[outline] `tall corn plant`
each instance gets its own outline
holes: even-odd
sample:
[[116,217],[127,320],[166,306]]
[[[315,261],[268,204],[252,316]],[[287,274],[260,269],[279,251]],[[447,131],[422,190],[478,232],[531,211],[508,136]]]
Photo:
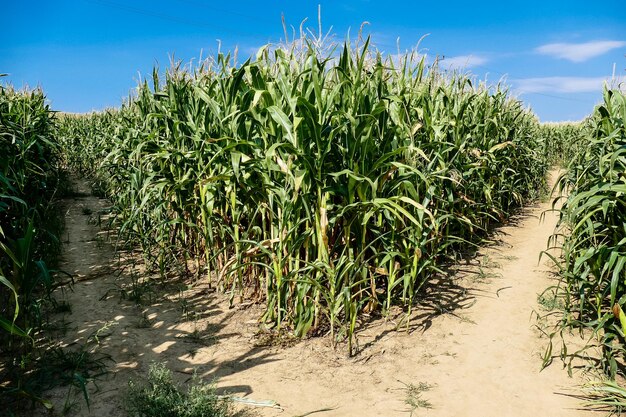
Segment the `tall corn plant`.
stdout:
[[545,156],[548,162],[554,165],[565,167],[582,151],[582,147],[586,146],[588,139],[588,131],[585,129],[584,122],[562,122],[560,123],[542,123],[539,128],[538,134],[542,141],[542,152]]
[[[624,174],[626,168],[626,95],[618,90],[604,89],[604,102],[595,109],[585,126],[587,141],[573,160],[569,163],[567,172],[560,178],[560,188],[569,191],[569,197],[565,200],[561,209],[560,224],[564,230],[562,245],[563,258],[560,263],[563,279],[558,291],[565,301],[565,312],[561,325],[591,330],[603,351],[603,366],[610,376],[615,376],[617,369],[617,358],[623,358],[626,328],[626,316],[622,313],[626,299],[626,178]],[[560,237],[554,236],[555,241]]]
[[59,146],[56,142],[54,118],[40,90],[18,91],[9,86],[0,85],[0,164],[0,283],[0,326],[6,333],[0,332],[0,344],[4,348],[23,337],[41,324],[41,304],[43,299],[49,298],[53,287],[53,280],[45,262],[52,260],[59,251],[59,243],[56,236],[59,232],[58,212],[55,212],[54,198],[60,183],[60,173],[58,165]]
[[0,85],[0,357],[2,358],[0,396],[6,410],[11,410],[16,404],[25,399],[48,404],[27,383],[34,370],[32,365],[41,339],[37,337],[45,318],[45,308],[53,302],[52,293],[57,284],[48,266],[54,261],[60,250],[59,236],[62,224],[60,213],[56,204],[56,195],[62,184],[59,157],[60,148],[56,140],[56,130],[55,119],[41,90],[16,90],[10,86]]
[[113,143],[109,143],[108,139],[112,137],[118,124],[119,112],[114,109],[109,109],[100,113],[80,114],[57,113],[58,122],[56,137],[63,150],[61,157],[63,166],[68,170],[80,175],[89,180],[94,190],[103,194],[108,184],[108,179],[100,176],[104,173],[97,169],[100,163],[113,149]]
[[84,160],[78,151],[75,165],[92,166],[101,178],[106,178],[108,193],[114,202],[122,236],[141,245],[148,263],[164,272],[176,265],[206,273],[206,280],[230,293],[232,302],[248,297],[267,304],[263,320],[279,329],[285,327],[300,336],[328,331],[333,341],[346,337],[349,343],[362,313],[386,312],[392,305],[403,305],[409,314],[423,284],[446,263],[482,240],[490,226],[505,219],[544,185],[547,162],[540,152],[536,118],[498,87],[488,88],[462,76],[442,77],[436,68],[427,68],[422,57],[408,54],[398,62],[374,52],[367,41],[359,47],[346,44],[329,51],[304,38],[288,47],[263,47],[254,58],[235,66],[230,55],[222,54],[194,69],[173,66],[162,81],[155,70],[152,85],[141,83],[136,94],[118,111],[81,118],[82,129],[99,133],[80,138],[67,119],[68,144],[86,140]]

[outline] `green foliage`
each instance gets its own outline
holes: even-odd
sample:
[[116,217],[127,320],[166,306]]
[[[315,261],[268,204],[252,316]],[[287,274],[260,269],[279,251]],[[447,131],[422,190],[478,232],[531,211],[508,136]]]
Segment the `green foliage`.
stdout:
[[591,330],[602,347],[604,369],[611,376],[615,376],[618,370],[618,357],[623,359],[625,336],[619,318],[621,309],[626,302],[626,208],[626,94],[617,90],[604,91],[604,103],[598,106],[585,125],[587,140],[569,164],[559,183],[561,190],[569,190],[569,197],[564,201],[561,211],[560,225],[564,230],[563,241],[557,234],[553,238],[555,243],[562,242],[563,257],[559,262],[563,279],[558,295],[564,300],[566,309],[562,322],[563,327],[569,326]]
[[545,123],[540,125],[538,134],[542,141],[542,153],[550,164],[566,167],[576,156],[588,142],[588,133],[585,127],[585,122],[564,122],[562,123]]
[[403,382],[399,381],[404,385],[403,391],[405,392],[405,398],[404,402],[410,409],[410,416],[413,416],[416,410],[421,409],[432,409],[433,407],[431,403],[426,399],[423,398],[422,394],[432,388],[432,385],[427,383],[421,382],[417,385],[410,383],[407,384]]
[[58,139],[62,146],[62,157],[64,165],[71,171],[86,177],[90,180],[95,195],[100,196],[106,195],[103,188],[106,180],[98,176],[101,171],[96,170],[104,158],[112,149],[112,144],[107,144],[107,139],[113,135],[118,124],[117,120],[119,116],[117,110],[108,110],[102,113],[80,114],[59,114],[58,119]]
[[234,415],[230,405],[230,401],[226,398],[217,397],[213,386],[205,384],[195,378],[187,391],[182,391],[180,386],[173,381],[172,374],[164,364],[153,364],[150,368],[146,383],[129,382],[129,390],[126,405],[129,416],[134,417],[226,417]]
[[0,357],[1,401],[9,408],[24,399],[50,406],[40,395],[41,391],[30,384],[39,370],[42,338],[38,332],[46,319],[46,309],[55,305],[52,293],[58,284],[48,265],[53,265],[60,250],[59,236],[62,226],[61,215],[56,203],[57,192],[64,187],[64,177],[59,164],[60,147],[56,141],[56,128],[54,115],[46,103],[46,98],[41,90],[18,91],[9,86],[0,85]]
[[585,406],[593,410],[608,413],[608,415],[621,415],[626,407],[626,389],[615,381],[604,379],[589,384],[584,387],[585,402]]
[[477,85],[464,76],[443,77],[435,68],[427,68],[423,59],[408,54],[398,62],[372,51],[367,41],[361,48],[345,44],[338,55],[326,55],[306,38],[287,48],[262,48],[254,59],[235,67],[230,56],[222,54],[194,69],[171,67],[162,83],[155,69],[153,84],[141,83],[136,94],[118,111],[62,119],[62,137],[70,165],[89,172],[113,201],[121,238],[141,245],[147,263],[164,274],[175,265],[186,267],[195,259],[211,281],[235,297],[266,301],[264,320],[278,329],[287,328],[299,336],[328,331],[334,342],[345,334],[349,342],[363,312],[386,312],[393,304],[405,306],[408,314],[422,285],[448,261],[482,241],[491,225],[505,220],[515,209],[544,190],[547,162],[541,153],[537,119],[500,88]]
[[50,297],[54,284],[46,262],[52,260],[61,248],[57,238],[61,225],[54,202],[55,194],[62,178],[58,165],[59,146],[55,141],[55,124],[53,115],[45,101],[45,96],[40,90],[26,91],[16,91],[12,87],[0,85],[0,284],[0,347],[5,348],[15,337],[26,340],[31,328],[41,325],[41,304]]
[[69,386],[63,410],[67,410],[75,404],[74,393],[80,395],[89,407],[89,401],[88,384],[106,373],[106,363],[112,359],[107,355],[98,353],[93,345],[93,340],[74,349],[45,345],[36,347],[19,355],[7,360],[1,374],[4,383],[0,390],[0,397],[6,410],[15,412],[27,410],[29,406],[39,405],[49,409],[53,409],[53,404],[44,397],[46,391],[59,386]]

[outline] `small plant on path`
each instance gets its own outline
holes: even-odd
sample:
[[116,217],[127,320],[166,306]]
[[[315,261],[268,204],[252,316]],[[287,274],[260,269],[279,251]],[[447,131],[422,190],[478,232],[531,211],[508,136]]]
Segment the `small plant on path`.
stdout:
[[126,408],[130,417],[228,417],[242,414],[235,414],[232,409],[230,399],[218,396],[213,385],[204,383],[194,376],[191,386],[184,392],[180,386],[174,382],[171,371],[161,362],[150,366],[147,380],[143,383],[130,380],[129,385],[129,390],[126,403]]
[[397,381],[405,386],[400,390],[404,391],[406,396],[404,401],[406,405],[410,406],[410,415],[413,416],[414,411],[420,408],[431,409],[433,408],[432,404],[427,400],[422,397],[422,393],[428,391],[432,388],[432,385],[424,382],[420,382],[419,384],[408,383],[408,384],[401,381]]

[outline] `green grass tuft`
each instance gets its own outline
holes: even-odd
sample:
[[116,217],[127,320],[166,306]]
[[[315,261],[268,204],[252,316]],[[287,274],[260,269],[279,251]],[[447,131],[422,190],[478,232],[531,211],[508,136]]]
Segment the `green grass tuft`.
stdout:
[[130,381],[126,404],[126,408],[130,417],[228,417],[236,415],[232,409],[230,399],[218,396],[213,385],[204,383],[194,376],[191,384],[185,392],[179,384],[174,383],[171,371],[162,363],[157,363],[150,367],[147,380],[143,382]]

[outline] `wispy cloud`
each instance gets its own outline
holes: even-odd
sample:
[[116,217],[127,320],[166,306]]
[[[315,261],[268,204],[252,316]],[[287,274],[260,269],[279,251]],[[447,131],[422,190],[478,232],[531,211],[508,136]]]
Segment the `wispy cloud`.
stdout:
[[475,55],[459,55],[461,56],[445,57],[440,62],[440,66],[453,69],[466,69],[478,66],[483,65],[488,62],[487,58]]
[[245,45],[239,47],[239,53],[247,58],[248,56],[253,57],[255,57],[259,51],[264,45]]
[[626,46],[626,41],[610,40],[605,41],[593,41],[582,43],[552,43],[543,45],[535,48],[535,52],[545,55],[568,60],[574,62],[583,62],[595,57],[602,55],[614,49]]
[[601,92],[604,83],[610,81],[610,77],[566,77],[557,76],[553,77],[546,77],[518,79],[511,80],[518,94],[531,93],[576,93]]
[[[390,34],[382,32],[368,32],[369,27],[365,26],[364,28],[365,32],[362,36],[366,36],[369,34],[372,44],[379,49],[383,50],[392,51],[396,51],[398,46],[398,37],[391,36]],[[360,28],[359,27],[350,29],[350,34],[353,38],[357,36]]]

